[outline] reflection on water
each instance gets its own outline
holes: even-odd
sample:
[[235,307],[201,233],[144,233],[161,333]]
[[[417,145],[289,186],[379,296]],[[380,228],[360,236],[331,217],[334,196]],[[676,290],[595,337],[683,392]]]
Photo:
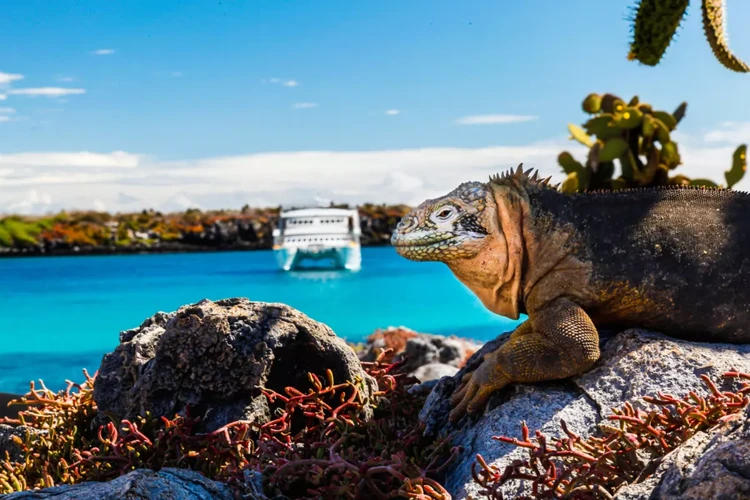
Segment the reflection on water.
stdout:
[[287,271],[280,271],[291,278],[304,281],[320,282],[323,283],[334,280],[350,277],[357,272],[346,270],[341,270],[322,268],[315,268],[311,267],[303,270]]

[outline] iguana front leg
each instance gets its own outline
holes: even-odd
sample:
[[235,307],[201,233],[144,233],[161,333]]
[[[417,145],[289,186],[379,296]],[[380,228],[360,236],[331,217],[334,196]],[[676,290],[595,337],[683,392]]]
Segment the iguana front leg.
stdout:
[[473,372],[464,375],[461,384],[450,400],[454,407],[450,414],[450,420],[456,423],[466,412],[473,413],[483,410],[491,394],[510,383],[527,383],[566,378],[587,371],[600,357],[598,332],[590,318],[581,307],[567,299],[558,299],[545,307],[530,313],[529,319],[518,327],[503,346],[485,356],[480,366]]

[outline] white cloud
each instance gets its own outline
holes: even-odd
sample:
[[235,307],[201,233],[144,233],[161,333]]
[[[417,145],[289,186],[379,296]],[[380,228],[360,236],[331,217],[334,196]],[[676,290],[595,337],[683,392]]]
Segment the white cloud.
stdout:
[[[554,183],[565,178],[555,158],[565,149],[581,160],[585,159],[586,148],[562,136],[520,145],[473,148],[439,147],[362,151],[325,151],[272,152],[176,161],[161,161],[152,157],[125,152],[105,153],[23,153],[0,156],[0,211],[18,203],[19,192],[31,189],[48,194],[56,203],[45,208],[92,209],[97,200],[113,211],[149,208],[168,211],[190,208],[239,208],[245,203],[255,206],[312,203],[316,196],[346,203],[417,203],[446,193],[462,182],[470,180],[486,180],[490,175],[514,168],[523,161],[525,168],[537,168],[542,176],[552,176]],[[736,144],[709,143],[701,137],[675,132],[683,162],[676,172],[693,177],[707,177],[721,184]],[[750,185],[749,175],[735,187],[746,191]]]
[[401,113],[403,111],[396,109],[390,109],[385,111],[385,114],[391,116],[397,115]]
[[87,168],[95,167],[114,168],[134,168],[138,166],[141,156],[119,151],[108,153],[95,153],[83,151],[81,152],[40,152],[28,153],[0,154],[0,167],[64,167]]
[[725,122],[721,124],[719,129],[707,133],[702,137],[706,142],[717,143],[730,143],[737,144],[750,142],[750,122]]
[[10,200],[7,207],[7,212],[12,213],[37,214],[43,213],[49,209],[52,203],[52,198],[49,193],[41,192],[36,189],[32,189],[20,196]]
[[2,93],[0,93],[0,101],[3,101],[7,99],[7,95]]
[[115,53],[115,49],[98,49],[92,52],[95,55],[111,55]]
[[279,84],[291,88],[299,86],[300,84],[299,82],[293,79],[270,78],[269,80],[264,79],[260,80],[263,82],[268,82],[274,84]]
[[96,211],[101,212],[105,212],[106,210],[106,204],[100,200],[96,199],[92,202],[92,206]]
[[539,119],[535,116],[523,115],[497,114],[490,114],[486,115],[476,115],[463,117],[457,120],[457,123],[461,125],[471,125],[494,124],[503,124],[524,122]]
[[60,82],[69,83],[75,81],[75,80],[73,77],[69,76],[62,76],[58,78],[59,83]]
[[8,73],[0,72],[0,85],[7,85],[15,81],[21,80],[25,77],[20,74],[12,74]]
[[39,88],[28,88],[12,89],[8,91],[8,94],[19,95],[35,96],[58,97],[68,95],[77,95],[86,93],[86,89],[76,88],[48,87],[43,87]]
[[10,117],[6,115],[0,115],[0,123],[6,122],[10,121]]
[[292,106],[296,109],[307,109],[314,108],[318,107],[318,103],[308,102],[303,102],[301,103],[296,103]]
[[0,114],[13,114],[17,111],[13,108],[7,107],[0,107]]

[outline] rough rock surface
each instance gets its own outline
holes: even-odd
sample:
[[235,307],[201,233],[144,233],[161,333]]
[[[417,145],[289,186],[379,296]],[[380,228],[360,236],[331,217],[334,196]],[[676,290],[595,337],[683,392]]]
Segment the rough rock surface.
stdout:
[[394,360],[407,359],[404,367],[409,374],[414,376],[424,383],[436,380],[443,376],[450,376],[455,374],[472,354],[481,348],[482,344],[466,339],[426,333],[420,333],[402,326],[389,328],[377,331],[368,338],[361,357],[365,361],[373,361],[384,348],[394,348]]
[[184,411],[187,405],[192,416],[201,416],[206,430],[214,430],[232,421],[241,419],[265,421],[270,417],[266,399],[260,392],[260,386],[281,392],[290,385],[303,390],[309,386],[307,371],[323,375],[327,367],[332,370],[336,381],[360,379],[364,398],[369,399],[376,388],[376,381],[365,373],[355,352],[328,327],[283,304],[252,302],[242,297],[213,302],[208,300],[182,307],[175,313],[159,313],[148,319],[140,327],[120,333],[120,346],[104,357],[95,384],[94,397],[100,411],[110,412],[123,418],[132,418],[148,411],[153,415],[173,416]]
[[18,460],[22,457],[21,450],[16,443],[13,442],[13,436],[18,437],[24,441],[29,433],[41,433],[38,430],[23,426],[13,426],[0,424],[0,461],[6,459],[4,458],[7,451],[11,461]]
[[[512,385],[492,396],[483,415],[471,418],[466,417],[454,427],[448,421],[449,399],[457,383],[466,371],[477,366],[482,356],[498,347],[507,340],[507,335],[489,342],[467,362],[467,366],[454,377],[441,379],[431,393],[420,415],[429,436],[455,431],[455,443],[465,448],[461,458],[451,465],[444,484],[454,499],[475,499],[480,488],[471,478],[471,466],[478,452],[489,462],[502,469],[515,459],[525,456],[526,451],[491,438],[500,435],[520,438],[520,422],[524,419],[531,430],[541,429],[548,437],[561,435],[559,423],[562,418],[572,431],[587,436],[596,430],[598,422],[611,413],[610,409],[628,401],[636,406],[647,407],[640,397],[661,391],[680,397],[692,390],[705,394],[706,390],[699,376],[704,373],[717,382],[721,381],[721,374],[732,368],[750,372],[750,345],[691,343],[640,330],[629,330],[611,337],[602,334],[602,357],[594,368],[581,376],[567,380],[530,385]],[[685,492],[695,483],[695,492],[711,492],[708,480],[719,481],[714,477],[719,466],[731,471],[734,466],[738,482],[749,477],[747,443],[737,437],[729,439],[733,444],[715,444],[694,467],[676,468],[674,483],[667,483],[668,475],[664,476],[664,487],[678,483]],[[517,484],[505,486],[504,492],[510,499],[524,491]],[[730,389],[734,386],[730,380],[718,383],[720,388]],[[737,489],[733,498],[742,498],[742,489]],[[679,498],[659,495],[650,498]],[[630,496],[625,498],[646,498],[650,497]],[[713,493],[702,498],[714,498]],[[739,457],[744,449],[744,458]]]
[[172,500],[235,500],[231,490],[225,485],[208,479],[196,472],[182,469],[165,468],[158,472],[140,468],[108,482],[88,482],[71,486],[65,485],[40,490],[15,493],[4,496],[4,500],[30,500],[41,499],[68,500],[138,500],[149,499]]

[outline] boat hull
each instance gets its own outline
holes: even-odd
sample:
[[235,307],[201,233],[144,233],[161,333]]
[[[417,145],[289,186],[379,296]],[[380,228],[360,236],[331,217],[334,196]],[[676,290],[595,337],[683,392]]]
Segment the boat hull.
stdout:
[[338,269],[356,271],[361,268],[361,251],[359,246],[344,247],[308,248],[301,247],[279,248],[275,250],[276,257],[279,267],[285,271],[290,271],[304,269],[303,264],[310,261],[321,264],[334,269]]

